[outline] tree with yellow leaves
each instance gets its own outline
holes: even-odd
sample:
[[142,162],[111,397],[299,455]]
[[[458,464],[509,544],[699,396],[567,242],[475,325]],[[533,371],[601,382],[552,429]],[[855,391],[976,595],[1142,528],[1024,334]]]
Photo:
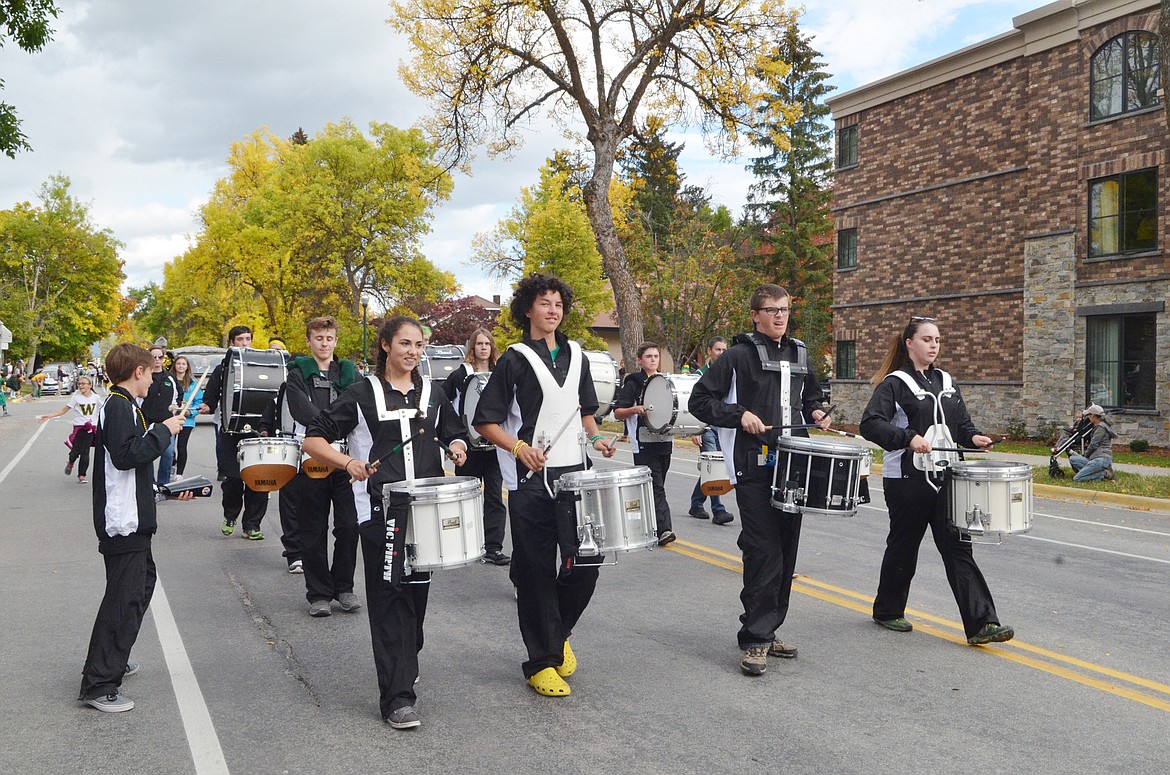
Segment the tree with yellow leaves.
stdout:
[[672,123],[697,123],[722,152],[736,153],[745,134],[790,123],[798,114],[797,108],[765,100],[788,69],[776,54],[779,35],[790,15],[777,0],[394,0],[391,24],[409,37],[416,56],[399,70],[408,88],[432,102],[434,112],[427,124],[451,163],[466,163],[474,145],[491,140],[491,152],[505,152],[517,143],[519,126],[546,113],[572,127],[581,125],[593,155],[592,173],[584,189],[587,214],[615,294],[625,360],[632,364],[644,332],[640,293],[615,229],[609,195],[616,153],[646,114],[653,113]]

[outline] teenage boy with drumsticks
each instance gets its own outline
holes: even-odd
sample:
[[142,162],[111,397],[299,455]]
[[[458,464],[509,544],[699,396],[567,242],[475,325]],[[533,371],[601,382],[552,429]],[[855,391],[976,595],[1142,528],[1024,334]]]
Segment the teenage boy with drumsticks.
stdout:
[[[152,357],[147,350],[127,342],[112,347],[106,358],[106,368],[113,386],[98,416],[98,443],[94,471],[93,518],[106,573],[105,593],[95,621],[84,668],[79,700],[103,712],[120,712],[132,710],[135,702],[119,694],[123,677],[138,672],[138,665],[129,659],[155,586],[156,572],[150,544],[157,528],[153,465],[185,423],[185,416],[170,416],[158,423],[149,424],[137,402],[146,396],[152,384]],[[176,499],[189,500],[195,495],[188,491]]]
[[[795,659],[798,650],[775,637],[787,614],[801,526],[801,514],[786,512],[771,503],[771,490],[775,461],[763,451],[773,446],[775,437],[765,435],[767,427],[800,424],[805,417],[826,430],[832,421],[823,408],[823,390],[810,364],[804,343],[787,335],[792,303],[787,289],[770,283],[755,290],[750,301],[754,332],[735,337],[732,347],[709,368],[692,390],[689,407],[693,416],[717,428],[740,513],[742,527],[738,543],[743,555],[744,585],[740,598],[744,608],[737,640],[745,654],[739,666],[745,675],[760,676],[767,670],[767,656]],[[779,363],[788,362],[790,414],[787,420],[781,403],[783,367]]]
[[642,398],[647,381],[658,372],[661,360],[660,348],[654,342],[643,342],[637,350],[640,370],[626,376],[625,380],[614,401],[614,417],[625,422],[627,435],[630,440],[635,465],[646,466],[651,472],[657,526],[658,546],[664,546],[677,539],[672,529],[671,515],[664,485],[666,475],[669,470],[673,448],[673,437],[669,434],[654,434],[646,427],[644,419],[647,411]]
[[559,542],[572,520],[554,496],[556,480],[565,473],[586,468],[579,440],[582,426],[592,448],[608,458],[615,453],[599,432],[594,415],[599,407],[588,363],[580,347],[558,330],[574,299],[571,289],[556,277],[536,275],[520,280],[510,305],[511,316],[523,333],[523,342],[510,347],[501,357],[481,395],[472,421],[476,431],[497,446],[501,472],[508,491],[513,550],[510,578],[516,588],[519,623],[528,656],[522,667],[527,682],[540,696],[566,697],[571,689],[564,679],[574,672],[577,664],[568,640],[574,626],[590,602],[598,577],[597,566],[577,564],[575,539]]

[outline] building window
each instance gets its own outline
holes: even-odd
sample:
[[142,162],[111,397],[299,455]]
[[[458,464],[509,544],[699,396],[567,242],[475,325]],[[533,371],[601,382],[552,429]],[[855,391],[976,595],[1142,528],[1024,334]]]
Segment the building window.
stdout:
[[837,247],[837,268],[842,269],[853,268],[857,266],[857,231],[854,227],[849,229],[843,229],[838,231]]
[[1155,404],[1156,330],[1156,313],[1125,315],[1104,315],[1087,317],[1086,395],[1088,403],[1095,403],[1111,408],[1153,409]]
[[1157,169],[1149,169],[1091,180],[1089,186],[1089,257],[1095,257],[1153,250],[1157,247]]
[[856,342],[851,340],[838,340],[836,344],[836,357],[834,375],[834,379],[856,379]]
[[1141,31],[1127,32],[1108,41],[1092,55],[1090,62],[1090,120],[1096,120],[1159,105],[1159,40],[1157,35]]
[[843,168],[858,165],[858,129],[857,125],[841,128],[837,133],[837,168]]

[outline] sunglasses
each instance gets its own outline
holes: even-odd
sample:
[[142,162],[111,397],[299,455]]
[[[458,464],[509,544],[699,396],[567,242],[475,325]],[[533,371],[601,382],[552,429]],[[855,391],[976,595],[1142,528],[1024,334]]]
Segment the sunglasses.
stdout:
[[922,316],[910,316],[910,323],[929,322],[936,322],[936,319],[932,317]]

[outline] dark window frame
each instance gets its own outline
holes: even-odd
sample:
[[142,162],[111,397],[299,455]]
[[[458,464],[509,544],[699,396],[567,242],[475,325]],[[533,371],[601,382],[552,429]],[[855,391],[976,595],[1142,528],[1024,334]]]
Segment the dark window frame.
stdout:
[[[1144,312],[1132,314],[1114,314],[1086,316],[1085,386],[1086,404],[1097,403],[1110,410],[1154,410],[1157,403],[1157,312]],[[1113,357],[1096,352],[1096,343],[1111,332],[1094,329],[1108,325],[1116,326],[1116,339]],[[1146,357],[1139,357],[1135,350],[1144,342],[1134,341],[1135,337],[1146,340]]]
[[844,126],[837,130],[836,169],[843,169],[855,166],[859,163],[859,134],[858,125]]
[[[837,236],[837,257],[836,266],[837,270],[853,269],[858,266],[857,252],[858,244],[857,228],[838,229]],[[846,247],[845,242],[851,243]]]
[[837,340],[835,354],[833,379],[838,380],[849,380],[857,378],[856,346],[856,340]]
[[[1150,252],[1158,250],[1159,227],[1158,218],[1159,192],[1158,167],[1151,167],[1088,180],[1087,201],[1087,231],[1086,254],[1090,259]],[[1116,181],[1118,185],[1117,201],[1118,207],[1117,212],[1108,215],[1094,214],[1094,200],[1095,188],[1109,181]],[[1127,207],[1128,192],[1131,181],[1152,173],[1152,184],[1147,188],[1152,192],[1153,201],[1140,208]],[[1112,218],[1117,218],[1117,250],[1094,249],[1094,227]],[[1143,215],[1152,217],[1152,241],[1129,243],[1126,238],[1140,229]]]
[[[1089,68],[1089,92],[1088,109],[1090,123],[1145,110],[1161,105],[1161,99],[1158,94],[1159,85],[1159,35],[1147,30],[1130,30],[1115,36],[1101,45],[1090,57]],[[1154,43],[1152,62],[1144,69],[1148,74],[1145,83],[1154,85],[1152,93],[1145,97],[1145,103],[1139,95],[1131,95],[1131,89],[1140,82],[1134,80],[1135,70],[1133,66],[1134,55],[1143,49],[1135,45],[1139,39],[1152,39]],[[1115,81],[1120,91],[1120,108],[1114,109],[1111,102],[1105,112],[1096,113],[1101,94],[1100,89],[1107,88]],[[1109,54],[1109,49],[1116,46],[1120,48],[1120,72],[1111,72],[1102,77],[1098,73],[1099,65]]]

